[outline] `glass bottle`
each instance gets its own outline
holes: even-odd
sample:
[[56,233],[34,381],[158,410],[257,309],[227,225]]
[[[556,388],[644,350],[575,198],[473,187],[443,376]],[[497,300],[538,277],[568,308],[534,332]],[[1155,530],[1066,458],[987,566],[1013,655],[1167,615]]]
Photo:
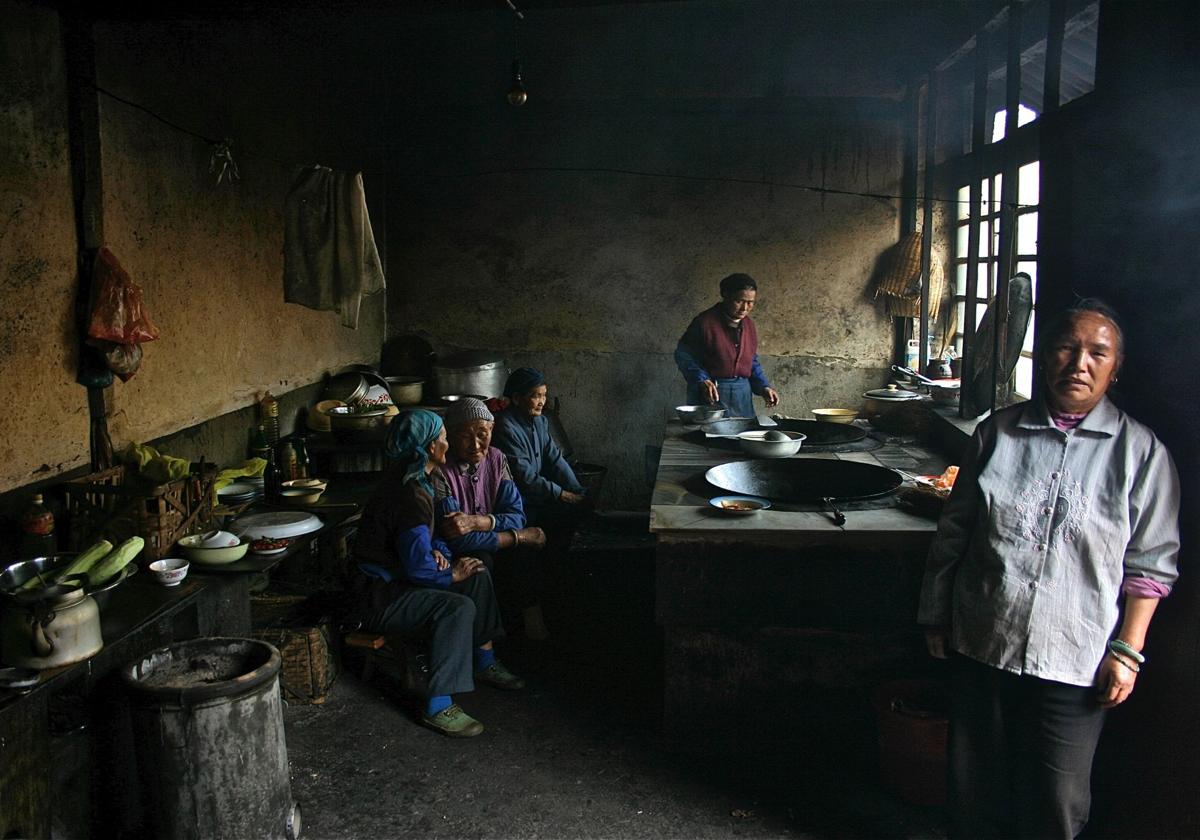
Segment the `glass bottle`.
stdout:
[[266,460],[268,451],[270,447],[263,424],[259,424],[252,432],[248,449],[248,458],[260,458]]
[[279,449],[278,462],[283,481],[295,480],[296,476],[296,453],[293,445],[291,441],[285,441],[280,444]]
[[18,554],[23,557],[36,557],[53,555],[58,547],[53,512],[45,505],[43,494],[34,494],[30,505],[21,516],[21,539]]
[[274,447],[268,447],[266,455],[267,463],[264,472],[264,497],[267,502],[276,502],[280,497],[280,492],[282,485],[282,476],[280,468],[276,460]]
[[293,478],[308,478],[310,474],[306,438],[303,434],[297,434],[292,441],[296,456],[296,474]]

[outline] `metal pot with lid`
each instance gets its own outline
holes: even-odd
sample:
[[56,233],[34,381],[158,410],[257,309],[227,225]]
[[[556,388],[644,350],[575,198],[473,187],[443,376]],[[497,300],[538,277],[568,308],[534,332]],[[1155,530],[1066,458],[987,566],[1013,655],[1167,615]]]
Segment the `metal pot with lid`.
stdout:
[[508,373],[503,357],[491,351],[465,351],[438,358],[433,367],[436,395],[441,396],[460,394],[478,394],[488,398],[502,396]]
[[894,384],[889,384],[886,388],[870,390],[864,393],[864,413],[872,426],[883,429],[893,429],[900,425],[896,422],[910,406],[919,402],[922,396],[915,392],[902,389]]

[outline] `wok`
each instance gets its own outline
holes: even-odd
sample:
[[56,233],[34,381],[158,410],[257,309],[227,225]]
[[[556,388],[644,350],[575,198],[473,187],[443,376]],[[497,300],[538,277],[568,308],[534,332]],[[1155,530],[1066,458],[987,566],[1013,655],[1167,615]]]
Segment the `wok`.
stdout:
[[[806,436],[804,447],[809,448],[816,446],[839,446],[854,443],[866,437],[866,430],[852,425],[812,420],[781,419],[777,421],[777,428],[783,431],[802,433]],[[736,435],[744,431],[764,428],[751,418],[727,419],[705,424],[702,429],[706,434],[717,435]]]
[[709,483],[733,494],[763,497],[773,500],[797,503],[831,503],[869,499],[885,496],[896,490],[904,481],[895,470],[870,464],[821,458],[796,457],[787,459],[738,461],[719,465],[708,470],[705,476]]

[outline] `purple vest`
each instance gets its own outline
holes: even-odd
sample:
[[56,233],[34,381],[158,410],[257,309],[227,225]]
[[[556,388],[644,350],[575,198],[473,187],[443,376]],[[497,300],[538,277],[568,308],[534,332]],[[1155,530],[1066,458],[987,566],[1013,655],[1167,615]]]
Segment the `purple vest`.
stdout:
[[490,446],[484,458],[476,467],[474,474],[460,472],[460,462],[451,453],[447,453],[447,464],[440,469],[448,484],[452,495],[458,502],[463,513],[474,515],[491,514],[498,489],[502,480],[505,463],[505,456],[498,448]]
[[741,342],[736,347],[732,337],[733,331],[725,324],[725,318],[718,304],[698,316],[703,344],[703,358],[701,362],[708,373],[715,378],[749,378],[754,358],[757,351],[757,336],[755,324],[748,316],[741,321]]

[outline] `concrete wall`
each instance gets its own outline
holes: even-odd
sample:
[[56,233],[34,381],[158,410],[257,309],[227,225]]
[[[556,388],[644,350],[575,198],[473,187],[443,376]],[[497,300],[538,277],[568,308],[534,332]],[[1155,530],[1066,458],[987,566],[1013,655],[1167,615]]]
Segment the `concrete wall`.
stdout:
[[[562,397],[563,420],[581,457],[610,467],[607,504],[638,508],[647,502],[642,450],[658,443],[668,410],[684,400],[684,386],[671,357],[676,340],[696,313],[716,301],[718,279],[731,272],[747,271],[760,282],[760,355],[789,415],[804,417],[813,406],[860,406],[862,390],[883,384],[892,346],[892,324],[869,296],[871,275],[880,254],[899,237],[899,201],[800,190],[812,186],[861,193],[898,194],[901,171],[903,85],[891,51],[865,52],[852,33],[880,25],[876,16],[822,18],[794,3],[670,3],[545,12],[521,29],[530,100],[522,110],[504,104],[505,63],[493,60],[490,83],[474,63],[455,71],[456,95],[442,97],[438,114],[409,128],[399,163],[412,164],[390,181],[389,242],[393,256],[388,333],[418,333],[442,352],[461,346],[498,351],[511,367],[529,363],[546,370],[552,394]],[[469,29],[455,31],[460,44],[480,39],[472,55],[505,55],[505,46]],[[414,105],[418,119],[433,92]]]
[[[248,405],[263,389],[285,392],[315,381],[326,371],[377,359],[384,323],[382,295],[365,302],[357,332],[341,327],[337,315],[284,303],[282,282],[283,206],[293,165],[317,161],[337,165],[342,133],[307,130],[316,124],[351,131],[355,123],[336,119],[337,101],[303,86],[302,67],[327,80],[335,77],[338,53],[324,53],[328,64],[310,67],[303,61],[320,37],[315,26],[297,31],[275,21],[228,23],[182,21],[166,23],[123,22],[96,25],[98,85],[198,134],[234,138],[243,180],[217,186],[209,172],[209,145],[117,100],[100,96],[105,240],[145,293],[146,306],[163,336],[146,347],[142,368],[131,381],[111,388],[109,425],[114,444],[151,440]],[[0,416],[0,492],[86,464],[88,454],[86,394],[74,381],[73,305],[75,247],[66,130],[66,98],[58,17],[43,8],[2,0],[4,51],[0,62],[0,260],[0,349],[5,355],[0,389],[6,409]]]

